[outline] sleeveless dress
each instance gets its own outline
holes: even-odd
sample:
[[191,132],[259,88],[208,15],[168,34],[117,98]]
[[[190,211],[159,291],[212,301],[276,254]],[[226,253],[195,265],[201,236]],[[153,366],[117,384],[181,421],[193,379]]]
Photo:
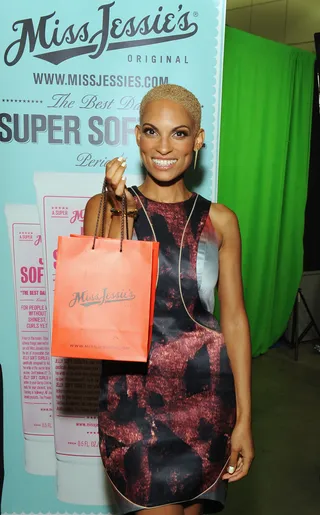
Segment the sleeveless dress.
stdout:
[[222,334],[217,321],[212,314],[214,306],[214,290],[218,276],[218,247],[216,234],[209,216],[211,202],[194,193],[187,201],[175,203],[161,203],[148,199],[134,186],[131,191],[135,198],[139,214],[134,225],[133,238],[160,242],[159,273],[156,295],[152,340],[148,363],[103,362],[102,366],[99,408],[99,432],[101,457],[114,490],[120,512],[125,513],[175,503],[203,502],[207,512],[211,513],[223,509],[227,485],[220,477],[228,461],[230,448],[230,436],[235,423],[235,397],[233,377]]

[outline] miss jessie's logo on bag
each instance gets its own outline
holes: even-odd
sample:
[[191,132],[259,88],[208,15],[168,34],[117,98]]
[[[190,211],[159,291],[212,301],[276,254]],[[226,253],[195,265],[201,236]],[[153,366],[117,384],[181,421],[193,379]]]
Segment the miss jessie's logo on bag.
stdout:
[[95,305],[102,305],[107,303],[116,302],[131,301],[135,299],[134,293],[130,290],[124,290],[112,292],[108,292],[108,288],[104,288],[101,292],[93,293],[89,293],[88,290],[73,293],[73,297],[69,303],[69,307],[72,308],[77,305],[84,307],[89,307]]

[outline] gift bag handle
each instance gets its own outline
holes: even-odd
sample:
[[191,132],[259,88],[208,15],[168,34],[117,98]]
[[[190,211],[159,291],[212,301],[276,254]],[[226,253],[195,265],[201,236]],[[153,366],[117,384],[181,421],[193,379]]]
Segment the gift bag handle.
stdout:
[[[98,212],[96,223],[92,249],[93,251],[95,248],[96,240],[98,236],[98,230],[101,214],[102,211],[102,237],[104,234],[105,224],[105,220],[107,205],[107,181],[105,177],[103,183]],[[122,252],[123,250],[123,240],[128,238],[129,231],[128,228],[127,203],[126,193],[124,189],[121,199],[121,217],[120,240],[120,246],[119,251]]]

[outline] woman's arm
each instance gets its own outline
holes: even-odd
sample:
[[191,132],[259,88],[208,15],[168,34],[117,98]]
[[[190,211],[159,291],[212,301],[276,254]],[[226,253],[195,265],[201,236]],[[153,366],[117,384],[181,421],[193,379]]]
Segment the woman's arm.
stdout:
[[223,477],[234,482],[247,474],[254,454],[251,432],[251,351],[249,325],[244,305],[241,269],[241,240],[237,217],[233,212],[224,206],[215,204],[210,211],[211,219],[221,238],[221,244],[219,252],[219,273],[218,292],[220,304],[220,315],[221,327],[224,337],[234,377],[236,398],[236,424],[231,441],[232,448],[229,466],[236,468],[235,473],[227,474]]
[[[97,219],[100,206],[101,199],[101,195],[97,194],[88,200],[85,210],[84,221],[84,234],[87,235],[94,236],[95,232]],[[104,228],[104,232],[103,236],[108,238],[111,221],[110,204],[108,201],[105,212]],[[103,210],[102,210],[97,230],[97,235],[100,236],[102,235],[102,222]]]
[[[126,168],[126,162],[121,158],[115,158],[107,163],[105,173],[107,181],[107,205],[105,210],[104,231],[103,236],[111,238],[120,239],[121,227],[121,216],[112,216],[111,208],[121,209],[121,197],[125,188],[125,181],[123,175]],[[96,195],[88,201],[85,209],[84,224],[84,235],[94,235],[100,206],[101,206],[101,195]],[[127,205],[129,211],[136,208],[135,202],[132,195],[126,189]],[[128,231],[129,229],[128,239],[132,238],[134,219],[133,217],[128,217]],[[98,226],[97,236],[101,236],[102,231],[102,210]]]

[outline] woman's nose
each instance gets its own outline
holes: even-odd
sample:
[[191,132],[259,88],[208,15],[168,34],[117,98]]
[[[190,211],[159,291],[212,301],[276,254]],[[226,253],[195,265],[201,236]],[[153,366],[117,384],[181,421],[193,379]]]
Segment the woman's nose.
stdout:
[[161,137],[158,141],[157,147],[157,151],[161,154],[165,155],[171,152],[172,150],[172,146],[170,140],[170,138],[165,137]]

